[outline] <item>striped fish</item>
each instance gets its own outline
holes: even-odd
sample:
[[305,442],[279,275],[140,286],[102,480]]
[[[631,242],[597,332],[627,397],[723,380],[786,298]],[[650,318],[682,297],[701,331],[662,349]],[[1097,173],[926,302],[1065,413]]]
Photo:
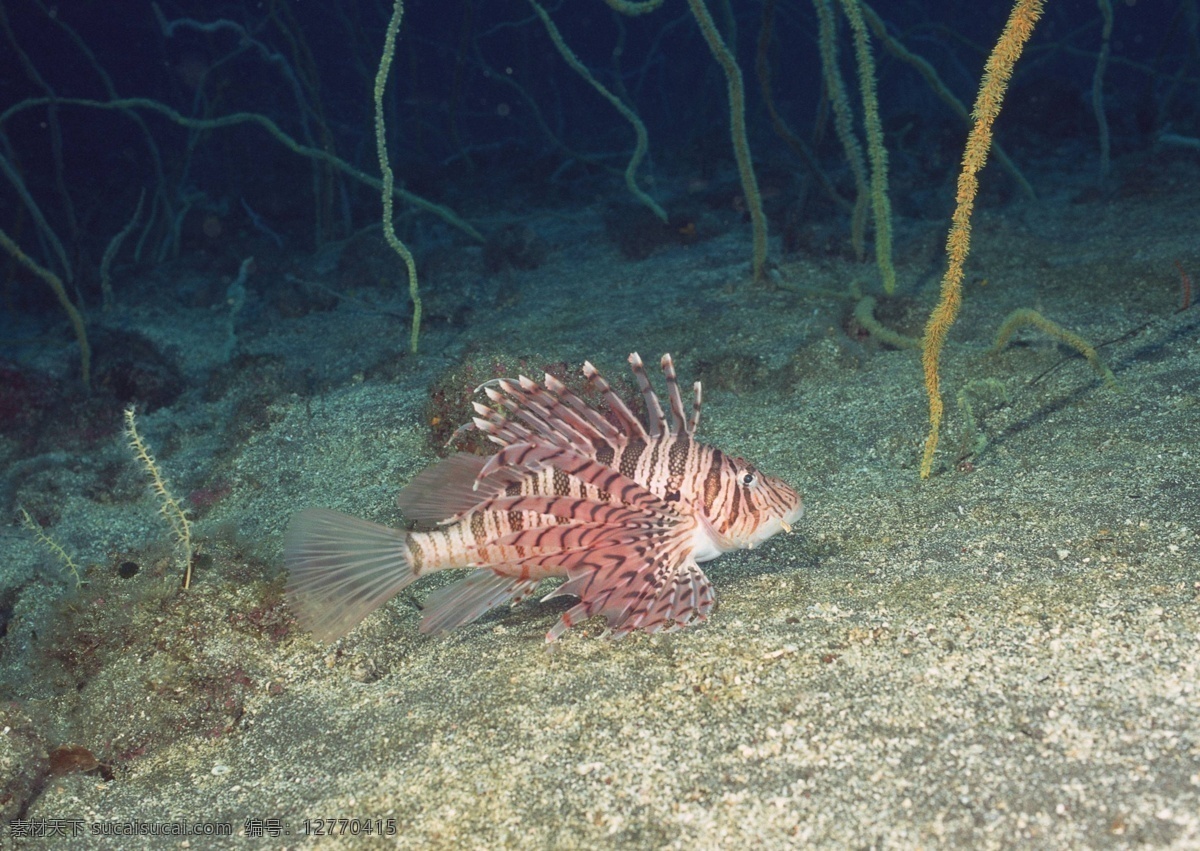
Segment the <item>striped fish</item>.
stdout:
[[491,405],[475,403],[474,426],[501,448],[490,458],[458,453],[425,470],[401,491],[396,502],[416,528],[402,531],[321,508],[295,514],[285,535],[286,593],[302,627],[324,642],[342,637],[370,613],[423,574],[450,568],[472,569],[466,577],[429,595],[420,627],[421,633],[438,633],[472,621],[494,607],[528,598],[544,578],[566,577],[546,599],[569,595],[579,599],[545,636],[551,643],[580,621],[603,614],[613,636],[673,629],[704,620],[714,603],[713,587],[698,564],[735,548],[751,548],[797,522],[804,512],[801,496],[784,482],[760,472],[752,464],[694,440],[701,404],[701,383],[695,383],[691,415],[686,414],[670,355],[661,358],[670,411],[669,423],[637,353],[628,358],[648,411],[643,424],[589,362],[582,368],[590,387],[607,402],[607,418],[548,373],[540,385],[527,377],[491,382],[484,388]]

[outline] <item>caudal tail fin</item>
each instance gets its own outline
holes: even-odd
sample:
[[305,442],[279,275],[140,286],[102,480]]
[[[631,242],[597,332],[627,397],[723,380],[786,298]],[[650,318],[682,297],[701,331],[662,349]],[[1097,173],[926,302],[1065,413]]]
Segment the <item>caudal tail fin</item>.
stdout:
[[289,574],[286,587],[288,601],[296,613],[300,625],[320,641],[330,642],[345,635],[369,614],[403,589],[415,579],[404,532],[327,509],[307,509],[293,516],[284,537],[284,560]]

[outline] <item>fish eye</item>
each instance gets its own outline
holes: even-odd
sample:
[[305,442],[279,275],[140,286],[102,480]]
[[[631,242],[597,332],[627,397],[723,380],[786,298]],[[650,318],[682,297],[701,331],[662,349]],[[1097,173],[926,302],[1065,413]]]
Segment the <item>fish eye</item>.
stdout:
[[748,472],[743,475],[741,480],[743,485],[748,487],[754,485],[756,481],[756,476],[752,473]]

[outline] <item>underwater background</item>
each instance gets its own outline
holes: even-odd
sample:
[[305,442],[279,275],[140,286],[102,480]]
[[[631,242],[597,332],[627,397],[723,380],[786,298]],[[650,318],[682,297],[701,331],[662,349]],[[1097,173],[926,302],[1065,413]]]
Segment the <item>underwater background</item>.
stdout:
[[[921,339],[942,293],[973,103],[1012,9],[1007,3],[712,0],[103,3],[0,0],[0,729],[0,845],[7,847],[301,847],[329,840],[385,847],[846,847],[1200,847],[1200,311],[1200,11],[1195,0],[1047,0],[1014,64],[973,201],[959,312],[936,364],[945,411],[927,479],[921,474],[931,421]],[[628,353],[672,354],[682,383],[704,383],[703,440],[749,460],[803,492],[808,513],[792,534],[708,564],[719,606],[706,623],[674,634],[603,640],[595,620],[548,649],[542,636],[570,603],[529,601],[439,637],[417,634],[422,599],[450,577],[424,579],[336,644],[321,646],[298,628],[283,596],[282,532],[293,512],[320,505],[397,526],[396,492],[446,453],[481,384],[499,376],[577,375],[586,358],[625,393]],[[383,221],[381,145],[395,190],[389,229]]]

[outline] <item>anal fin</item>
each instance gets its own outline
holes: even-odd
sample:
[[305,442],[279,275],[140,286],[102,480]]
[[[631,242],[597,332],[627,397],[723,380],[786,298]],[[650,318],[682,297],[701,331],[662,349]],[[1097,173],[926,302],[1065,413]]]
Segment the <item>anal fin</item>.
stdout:
[[425,612],[418,630],[424,634],[436,634],[472,622],[496,606],[525,599],[532,593],[540,580],[524,580],[501,574],[489,569],[474,570],[465,578],[435,591],[425,600]]

